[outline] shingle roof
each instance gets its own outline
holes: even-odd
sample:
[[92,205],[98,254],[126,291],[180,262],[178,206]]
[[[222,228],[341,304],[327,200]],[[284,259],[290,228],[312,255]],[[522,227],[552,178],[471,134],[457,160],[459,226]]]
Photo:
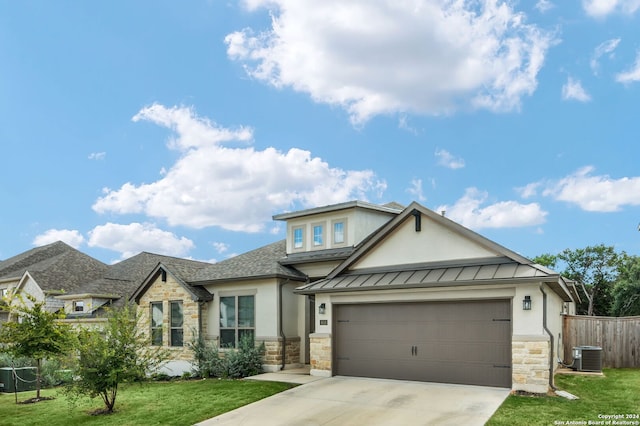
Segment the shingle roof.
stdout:
[[43,268],[46,262],[62,254],[75,250],[64,242],[60,241],[34,248],[0,262],[0,279],[19,278],[31,267],[35,267],[40,264],[39,269]]
[[293,268],[283,265],[278,262],[286,256],[286,241],[282,240],[254,250],[234,257],[209,266],[198,271],[191,281],[195,285],[203,285],[213,281],[247,279],[269,277],[280,277],[303,281],[307,278],[305,275]]
[[289,254],[279,262],[283,265],[291,265],[303,263],[307,263],[325,261],[345,260],[352,254],[355,249],[354,247],[344,247],[344,248],[320,250],[308,252],[292,253]]
[[[181,280],[187,282],[195,275],[198,270],[211,265],[210,263],[178,258],[145,252],[143,252],[130,258],[109,266],[104,276],[83,286],[81,290],[82,293],[106,293],[122,296],[114,305],[123,304],[138,288],[158,264],[162,264]],[[194,292],[203,291],[198,288]]]
[[26,271],[35,280],[44,292],[61,292],[68,293],[77,291],[83,284],[101,277],[107,269],[107,265],[59,241],[51,244],[35,248],[6,260],[0,263],[0,279],[21,278]]

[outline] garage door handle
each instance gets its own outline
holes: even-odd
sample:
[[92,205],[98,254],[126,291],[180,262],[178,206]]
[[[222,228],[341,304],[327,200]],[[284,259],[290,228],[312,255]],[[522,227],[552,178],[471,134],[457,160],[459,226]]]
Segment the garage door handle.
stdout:
[[418,350],[417,346],[412,346],[411,348],[411,352],[412,356],[417,356]]

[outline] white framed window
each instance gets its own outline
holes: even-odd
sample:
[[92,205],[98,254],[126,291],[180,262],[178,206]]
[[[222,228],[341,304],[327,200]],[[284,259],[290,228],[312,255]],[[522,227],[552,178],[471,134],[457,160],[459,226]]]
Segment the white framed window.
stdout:
[[151,337],[152,345],[157,346],[161,346],[163,342],[163,332],[162,328],[163,318],[163,302],[151,302],[150,306],[151,328]]
[[240,340],[244,336],[249,336],[253,339],[255,336],[255,295],[236,295],[232,296],[222,296],[219,298],[220,302],[220,348],[237,348]]
[[315,224],[312,226],[313,232],[313,246],[316,247],[320,247],[324,246],[324,228],[323,224]]
[[304,231],[303,227],[295,227],[297,228],[293,228],[293,248],[296,249],[302,249],[304,246]]
[[333,221],[332,225],[333,239],[333,245],[341,245],[346,243],[346,219],[340,219]]
[[73,312],[78,313],[84,312],[84,301],[74,301],[73,304]]
[[170,307],[170,346],[182,346],[184,345],[183,341],[184,337],[183,326],[183,306],[182,301],[169,301]]

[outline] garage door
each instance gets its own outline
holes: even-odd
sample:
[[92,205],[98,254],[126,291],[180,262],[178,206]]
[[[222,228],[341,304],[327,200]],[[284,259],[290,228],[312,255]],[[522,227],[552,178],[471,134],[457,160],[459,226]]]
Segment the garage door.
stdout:
[[339,375],[398,379],[504,387],[511,387],[511,306],[509,300],[483,301],[334,305],[335,348],[334,357],[335,374]]

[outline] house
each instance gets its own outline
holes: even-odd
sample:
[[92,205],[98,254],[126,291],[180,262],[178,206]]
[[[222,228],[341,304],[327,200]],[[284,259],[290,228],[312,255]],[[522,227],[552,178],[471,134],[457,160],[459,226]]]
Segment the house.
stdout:
[[348,375],[495,386],[544,393],[552,382],[557,357],[562,351],[562,314],[573,314],[578,296],[576,284],[508,249],[414,202],[406,208],[394,203],[382,205],[355,201],[276,215],[274,219],[286,222],[286,239],[184,275],[175,265],[159,263],[130,297],[140,308],[151,343],[172,349],[176,358],[168,367],[177,372],[188,367],[190,356],[184,345],[198,333],[224,350],[235,347],[241,336],[249,334],[268,348],[263,365],[268,372],[310,363],[312,376]]
[[[107,265],[71,247],[63,242],[59,241],[54,243],[32,249],[4,261],[0,262],[0,295],[10,303],[16,303],[20,300],[30,303],[25,296],[29,295],[37,302],[45,302],[45,308],[52,312],[64,312],[66,317],[64,321],[70,324],[86,326],[100,324],[103,320],[104,307],[121,307],[146,278],[152,270],[160,264],[170,265],[177,275],[184,277],[212,264],[145,252],[111,265]],[[0,310],[0,321],[8,320],[8,312]]]
[[[31,296],[37,302],[45,302],[45,308],[51,312],[56,312],[64,308],[65,302],[60,297],[77,292],[84,283],[100,278],[108,269],[107,265],[59,241],[45,246],[35,248],[0,262],[0,294],[7,303],[16,303],[17,299],[13,297],[19,294]],[[8,320],[8,312],[1,312],[0,322]],[[28,306],[31,302],[23,296],[23,300]]]

